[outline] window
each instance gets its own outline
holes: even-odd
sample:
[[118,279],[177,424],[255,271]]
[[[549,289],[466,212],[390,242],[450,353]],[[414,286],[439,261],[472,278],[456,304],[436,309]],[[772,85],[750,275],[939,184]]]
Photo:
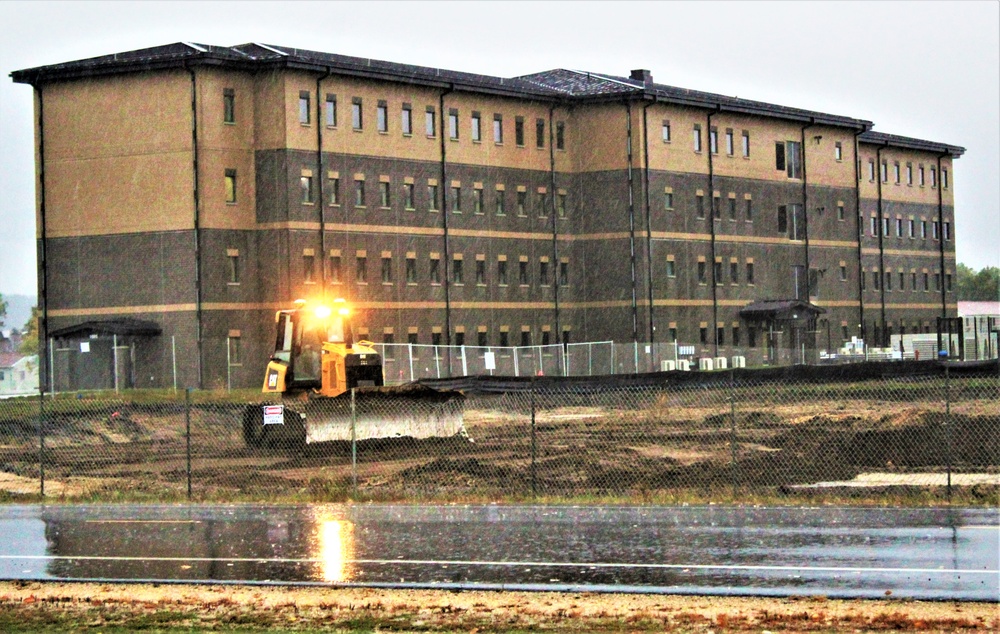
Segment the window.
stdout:
[[550,282],[549,277],[549,264],[547,259],[541,259],[539,263],[539,284],[542,286],[549,286]]
[[674,326],[670,326],[668,329],[668,338],[670,342],[677,342],[677,328]]
[[464,279],[463,260],[460,254],[456,254],[452,262],[452,283],[456,285],[464,285]]
[[734,134],[732,129],[727,129],[725,134],[726,152],[728,156],[733,156],[735,151],[734,146]]
[[526,347],[531,345],[531,335],[530,331],[522,330],[521,334],[521,338],[520,345]]
[[392,271],[392,260],[391,255],[387,255],[383,254],[381,261],[381,280],[383,284],[392,284],[393,280]]
[[707,266],[705,260],[699,260],[697,267],[697,271],[698,283],[702,285],[706,284],[707,280]]
[[673,210],[673,192],[664,192],[664,206],[665,210]]
[[717,258],[713,265],[713,282],[717,285],[723,285],[723,268],[721,258]]
[[355,207],[365,207],[365,183],[364,179],[355,179]]
[[717,338],[716,343],[719,345],[725,345],[725,330],[723,326],[717,327],[717,332],[716,336]]
[[882,182],[884,183],[888,182],[888,168],[887,161],[882,161],[880,168],[880,177]]
[[335,206],[340,204],[339,177],[331,177],[333,176],[327,178],[328,202],[330,206]]
[[746,263],[746,282],[749,286],[754,284],[754,264],[751,260]]
[[695,124],[693,127],[693,148],[695,152],[702,152],[702,143],[701,128],[700,124]]
[[710,142],[710,152],[713,154],[718,154],[718,132],[716,128],[712,127],[710,130],[710,134],[709,138]]
[[507,263],[506,259],[499,259],[497,264],[497,268],[498,284],[501,286],[508,286],[508,272]]
[[664,120],[662,123],[662,128],[661,133],[663,142],[667,143],[671,142],[671,125],[669,120]]
[[704,200],[704,196],[701,194],[696,194],[696,213],[698,219],[705,219]]
[[223,122],[229,124],[235,123],[235,94],[234,89],[228,88],[223,89]]
[[312,183],[313,179],[311,175],[302,175],[300,178],[300,184],[301,200],[302,204],[313,204],[313,190]]
[[503,132],[502,115],[498,113],[494,114],[493,128],[493,132],[494,142],[498,144],[503,144]]
[[872,275],[873,289],[877,291],[881,289],[881,274],[877,271],[872,271]]
[[887,238],[889,234],[889,217],[883,217],[882,235]]
[[844,221],[846,216],[845,215],[845,208],[844,203],[838,202],[837,207],[837,215],[838,221]]
[[939,221],[932,221],[931,226],[932,224],[932,237],[935,241],[939,239]]
[[405,280],[407,284],[417,284],[416,273],[416,259],[414,254],[407,254],[405,262]]
[[528,270],[528,263],[526,259],[521,259],[519,262],[518,275],[519,285],[524,286],[529,285]]
[[742,131],[742,154],[744,158],[749,158],[750,154],[750,137],[748,131]]
[[363,121],[362,100],[359,96],[352,98],[352,126],[354,130],[363,130]]
[[504,326],[500,332],[499,347],[509,347],[509,331],[505,328],[508,328]]
[[785,152],[786,148],[784,142],[775,142],[775,169],[778,171],[782,171],[786,170],[786,159]]
[[911,163],[907,163],[906,168],[906,178],[908,187],[913,185],[913,169]]
[[900,164],[897,160],[893,165],[894,175],[894,180],[895,184],[901,184],[901,173]]
[[228,284],[237,285],[240,283],[239,254],[238,250],[232,249],[228,251],[229,274]]
[[948,171],[942,167],[941,172],[941,181],[943,189],[948,189]]
[[435,183],[427,186],[428,204],[428,211],[436,211],[439,209],[438,204],[438,187]]
[[401,127],[403,135],[407,136],[412,135],[413,128],[412,109],[412,104],[404,103],[402,107],[401,116]]
[[915,238],[915,220],[911,218],[908,222],[908,236],[911,240]]
[[842,281],[846,281],[847,279],[847,270],[846,263],[841,263],[839,269],[840,267],[840,280]]
[[787,234],[788,230],[787,206],[779,206],[777,214],[777,232],[780,234]]
[[757,333],[755,329],[749,326],[748,331],[748,346],[751,348],[756,348],[757,345],[756,338]]
[[903,234],[903,221],[901,218],[897,218],[895,223],[896,237],[901,238]]
[[946,242],[951,239],[950,222],[943,222],[943,238]]
[[429,262],[429,280],[432,285],[441,285],[440,266],[440,259],[436,257],[432,256]]
[[786,149],[787,176],[790,178],[801,178],[801,144],[798,142],[788,141],[785,143]]
[[666,276],[672,278],[676,277],[676,265],[675,260],[669,258],[666,262]]
[[551,334],[549,330],[543,330],[542,335],[541,346],[547,346],[551,344]]
[[524,122],[523,117],[517,116],[519,117],[515,117],[515,144],[519,147],[524,147]]
[[481,142],[481,116],[479,112],[473,112],[471,120],[471,137],[473,142]]
[[707,327],[702,326],[700,329],[700,343],[704,345],[708,345],[708,331]]
[[449,138],[453,140],[459,139],[459,114],[457,109],[451,109],[449,112]]
[[[439,346],[443,344],[441,342],[442,338],[442,334],[439,332],[432,332],[432,346]],[[435,350],[435,356],[437,353]]]
[[921,220],[921,224],[920,222],[921,228],[920,235],[921,239],[926,239],[927,237],[927,221],[925,220]]
[[404,201],[404,208],[408,210],[415,209],[414,200],[414,183],[404,183],[403,187]]
[[[383,332],[383,341],[382,343],[388,346],[392,346],[394,343],[394,332]],[[393,350],[389,349],[385,350],[386,358],[391,358]]]
[[569,265],[567,261],[561,261],[559,264],[559,277],[558,284],[563,287],[568,286],[568,265]]
[[237,202],[236,171],[235,169],[226,169],[224,173],[225,177],[224,183],[225,191],[225,203],[234,204]]
[[874,215],[870,219],[870,235],[873,237],[878,236],[877,219]]
[[520,190],[516,192],[516,207],[518,216],[522,216],[522,217],[526,215],[526,200],[527,196],[526,191]]
[[425,114],[425,132],[427,137],[436,137],[436,116],[434,106],[427,106]]
[[565,124],[562,122],[556,122],[556,150],[565,150]]
[[937,183],[937,173],[936,168],[932,167],[930,169],[930,183],[932,188],[935,188]]
[[495,209],[496,215],[505,215],[505,190],[496,190],[495,195]]
[[914,291],[918,291],[917,274],[916,272],[911,272],[911,290]]
[[310,102],[311,98],[309,91],[300,91],[299,98],[299,120],[301,125],[309,125],[311,112]]
[[873,159],[869,159],[868,168],[868,175],[869,173],[868,179],[871,183],[875,181],[875,163]]
[[732,325],[732,346],[740,346],[740,330],[738,325]]
[[237,334],[232,334],[227,338],[228,346],[228,364],[231,366],[237,366],[242,364],[241,343],[241,337]]
[[843,157],[843,152],[842,143],[839,141],[835,142],[834,153],[836,162],[842,161]]
[[367,256],[360,254],[356,256],[356,262],[355,281],[359,284],[366,284],[367,270]]
[[538,216],[541,218],[547,218],[548,216],[547,194],[543,191],[536,191],[536,208],[538,211]]
[[336,95],[332,94],[327,94],[325,104],[325,124],[329,127],[335,127],[337,124],[337,111],[336,104],[337,106]]
[[923,289],[925,292],[929,291],[929,274],[925,271],[923,274]]
[[924,166],[920,165],[918,168],[918,183],[920,187],[925,187],[925,173]]
[[340,255],[331,255],[329,259],[330,271],[330,280],[331,284],[342,284],[342,263]]
[[736,211],[736,201],[735,197],[731,197],[728,199],[729,219],[735,221],[737,212]]
[[379,101],[377,105],[377,130],[381,133],[388,133],[388,120],[387,103],[384,101]]
[[945,276],[946,280],[946,290],[947,292],[951,292],[953,291],[953,287],[952,274],[948,273],[947,272]]
[[380,197],[381,208],[388,208],[391,206],[390,183],[384,181],[379,183]]
[[730,282],[735,285],[739,283],[738,266],[738,262],[734,260],[730,261]]
[[557,196],[557,214],[559,218],[566,218],[567,200],[567,194],[560,192]]
[[461,213],[461,187],[457,186],[453,186],[450,188],[451,204],[451,211],[455,213]]
[[751,222],[753,221],[753,208],[751,199],[747,198],[745,201],[745,207],[746,221]]
[[479,214],[483,214],[483,191],[480,187],[473,190],[473,209],[474,213]]
[[540,149],[545,147],[545,123],[543,119],[536,119],[536,147]]
[[477,286],[486,286],[485,273],[485,260],[477,257],[475,269],[475,278]]
[[885,271],[885,283],[886,291],[891,292],[893,288],[893,279],[891,271]]
[[487,339],[488,339],[486,331],[479,331],[477,334],[477,345],[480,347],[487,347],[488,343]]
[[905,275],[903,271],[898,272],[898,287],[900,291],[905,290]]

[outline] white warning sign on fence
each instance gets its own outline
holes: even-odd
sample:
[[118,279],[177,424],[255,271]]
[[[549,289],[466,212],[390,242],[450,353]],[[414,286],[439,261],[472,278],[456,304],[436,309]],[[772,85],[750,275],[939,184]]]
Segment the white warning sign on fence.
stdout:
[[495,353],[491,351],[487,351],[484,355],[484,364],[486,370],[496,370]]
[[283,424],[283,405],[265,405],[263,408],[263,425],[278,424]]

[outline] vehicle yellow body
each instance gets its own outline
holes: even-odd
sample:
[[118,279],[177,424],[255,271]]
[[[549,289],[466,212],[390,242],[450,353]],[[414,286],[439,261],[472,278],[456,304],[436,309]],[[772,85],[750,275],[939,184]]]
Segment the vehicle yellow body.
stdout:
[[382,358],[369,341],[355,340],[348,306],[343,300],[335,300],[333,308],[322,305],[310,306],[299,299],[295,308],[278,311],[275,316],[276,334],[275,350],[267,366],[262,391],[281,399],[282,405],[268,404],[249,406],[244,414],[244,435],[248,444],[255,446],[280,440],[297,444],[338,440],[357,440],[405,436],[420,438],[450,436],[464,433],[460,392],[440,392],[420,385],[384,387]]

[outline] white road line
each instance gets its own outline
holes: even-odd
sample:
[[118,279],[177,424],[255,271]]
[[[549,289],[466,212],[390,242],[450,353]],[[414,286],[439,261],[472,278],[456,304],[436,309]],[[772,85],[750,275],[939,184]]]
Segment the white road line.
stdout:
[[[722,564],[659,564],[580,562],[502,561],[445,560],[359,559],[355,560],[344,560],[344,564],[463,566],[588,568],[634,568],[676,570],[728,570],[783,571],[850,572],[874,572],[907,574],[983,574],[1000,575],[1000,569],[986,570],[964,569],[922,568],[839,567],[726,565]],[[71,561],[212,562],[247,563],[296,563],[323,564],[326,560],[314,558],[237,558],[86,556],[14,555],[0,555],[0,560],[67,560]]]

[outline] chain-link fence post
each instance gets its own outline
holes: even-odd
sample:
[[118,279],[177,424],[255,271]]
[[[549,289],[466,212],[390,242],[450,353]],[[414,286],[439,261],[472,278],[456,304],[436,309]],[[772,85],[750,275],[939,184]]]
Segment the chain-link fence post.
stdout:
[[190,415],[191,407],[191,388],[185,389],[185,430],[186,452],[186,466],[187,488],[187,498],[190,502],[192,495],[192,472],[191,449],[191,419]]
[[946,462],[947,476],[946,495],[949,505],[951,501],[952,491],[952,470],[953,458],[952,454],[953,444],[953,427],[950,412],[951,401],[950,392],[950,378],[949,367],[946,362],[945,369],[945,404],[946,408],[944,421],[946,438]]
[[351,388],[351,443],[352,465],[351,469],[352,473],[352,486],[354,499],[357,499],[357,453],[356,430],[357,415],[356,414],[356,388]]
[[731,453],[733,493],[734,501],[738,499],[739,473],[737,458],[737,426],[735,404],[735,372],[733,368],[730,371],[729,391],[731,427]]
[[536,446],[536,412],[535,389],[535,378],[532,376],[530,384],[531,431],[531,457],[530,470],[531,486],[533,499],[537,499],[536,466],[536,457],[537,453]]
[[44,392],[39,393],[39,451],[40,497],[44,498],[45,494],[45,422],[44,399]]

